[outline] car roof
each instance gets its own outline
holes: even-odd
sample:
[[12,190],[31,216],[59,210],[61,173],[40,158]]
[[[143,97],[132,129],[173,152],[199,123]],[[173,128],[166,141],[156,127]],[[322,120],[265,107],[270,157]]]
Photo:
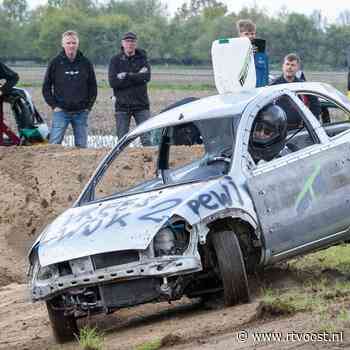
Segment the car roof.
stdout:
[[142,133],[158,128],[179,124],[190,121],[224,117],[229,116],[241,115],[246,106],[259,95],[263,94],[267,96],[271,93],[281,90],[286,90],[302,92],[315,93],[330,97],[339,103],[346,106],[350,111],[350,100],[331,85],[323,83],[306,82],[300,83],[291,83],[275,85],[239,91],[239,92],[216,95],[199,99],[171,109],[157,115],[144,122],[129,133],[128,137],[133,137]]
[[240,115],[248,103],[256,97],[259,93],[258,89],[252,89],[234,93],[210,96],[193,101],[166,111],[151,118],[134,129],[128,136],[132,136],[157,128],[179,124],[196,120],[201,120],[210,118],[214,118],[228,116]]

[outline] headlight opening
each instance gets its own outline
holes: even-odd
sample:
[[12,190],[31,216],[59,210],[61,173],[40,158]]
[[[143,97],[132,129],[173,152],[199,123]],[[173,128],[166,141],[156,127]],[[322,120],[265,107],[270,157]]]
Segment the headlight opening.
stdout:
[[156,257],[167,255],[182,255],[188,247],[190,237],[190,233],[189,226],[183,221],[177,221],[179,222],[169,223],[160,230],[154,238],[154,252]]

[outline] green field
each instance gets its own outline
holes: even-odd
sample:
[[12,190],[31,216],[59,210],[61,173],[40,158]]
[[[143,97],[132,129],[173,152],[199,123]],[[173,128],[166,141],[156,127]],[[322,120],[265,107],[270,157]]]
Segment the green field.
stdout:
[[[157,114],[162,109],[168,105],[185,97],[193,96],[198,97],[202,97],[215,94],[216,92],[212,69],[199,67],[198,68],[164,67],[157,66],[152,69],[152,79],[149,85],[149,89],[151,104],[151,111],[153,115]],[[99,135],[109,135],[115,133],[115,123],[113,109],[112,92],[108,84],[107,67],[96,67],[96,73],[99,87],[97,101],[90,116],[89,127],[90,134]],[[51,121],[51,111],[44,101],[41,92],[41,87],[46,68],[37,66],[35,67],[17,67],[13,68],[20,74],[20,80],[18,86],[27,89],[32,96],[34,102],[40,112],[49,125]],[[308,72],[307,70],[306,75],[309,81],[317,81],[329,83],[345,93],[346,87],[347,72]],[[6,120],[15,129],[14,120],[9,110],[7,105],[5,108],[9,115]],[[276,76],[280,73],[278,72],[271,72]],[[72,133],[69,129],[68,133]]]

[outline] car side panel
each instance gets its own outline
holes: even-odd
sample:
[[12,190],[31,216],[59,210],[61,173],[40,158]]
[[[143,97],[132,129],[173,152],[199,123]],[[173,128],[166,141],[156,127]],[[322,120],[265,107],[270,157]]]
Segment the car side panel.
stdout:
[[282,254],[289,250],[306,245],[341,231],[347,230],[350,224],[350,143],[344,143],[320,152],[290,162],[248,179],[248,188],[252,196],[265,241],[266,248],[272,256]]

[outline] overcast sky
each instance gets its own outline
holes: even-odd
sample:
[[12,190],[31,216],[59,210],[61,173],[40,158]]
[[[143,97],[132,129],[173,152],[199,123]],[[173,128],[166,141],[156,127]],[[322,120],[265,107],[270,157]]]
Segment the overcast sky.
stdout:
[[[309,15],[316,9],[321,10],[323,15],[329,17],[327,18],[331,21],[335,20],[339,13],[347,9],[350,10],[350,0],[333,0],[329,1],[309,0],[294,0],[290,1],[280,0],[261,0],[257,1],[251,0],[220,0],[228,5],[229,11],[237,12],[245,5],[251,6],[257,3],[260,8],[266,8],[269,15],[275,15],[278,10],[283,6],[286,6],[289,10]],[[170,14],[172,14],[187,0],[160,0],[168,6]],[[41,4],[47,3],[47,0],[29,0],[28,2],[31,8],[33,8]]]

